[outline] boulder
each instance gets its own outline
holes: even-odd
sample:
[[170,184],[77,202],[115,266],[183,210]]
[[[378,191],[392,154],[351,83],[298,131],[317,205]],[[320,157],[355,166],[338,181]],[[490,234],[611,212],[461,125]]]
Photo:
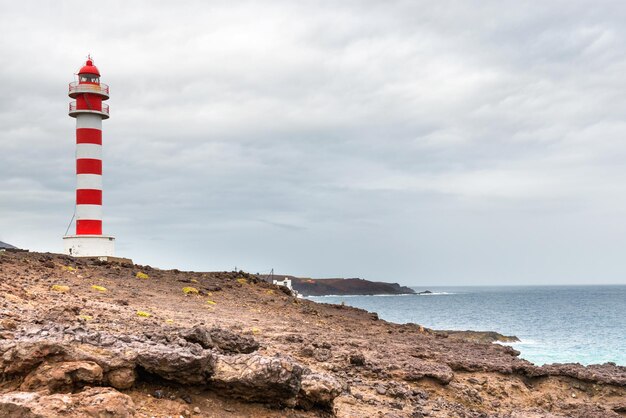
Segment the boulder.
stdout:
[[110,371],[106,376],[106,380],[109,384],[111,386],[117,389],[128,389],[133,386],[137,378],[137,374],[133,368],[122,368]]
[[0,373],[7,374],[12,374],[27,373],[34,369],[45,360],[50,357],[63,354],[65,351],[63,347],[60,343],[53,341],[39,340],[27,341],[17,343],[0,344],[0,352],[2,355],[0,358]]
[[181,331],[181,336],[187,341],[199,344],[206,349],[216,348],[225,353],[251,353],[255,351],[259,348],[259,344],[253,337],[234,333],[225,329],[219,328],[208,329],[204,326],[196,325],[193,328]]
[[237,334],[227,330],[219,328],[212,328],[210,334],[212,339],[216,347],[226,353],[239,353],[248,354],[258,350],[259,344],[252,336]]
[[101,382],[103,377],[103,372],[101,367],[97,363],[86,361],[73,361],[69,362],[51,363],[46,362],[42,364],[35,370],[27,375],[20,388],[21,390],[30,391],[46,391],[52,393],[63,391],[70,391],[77,387]]
[[338,380],[331,376],[323,374],[308,373],[302,377],[300,395],[297,404],[305,409],[310,409],[316,406],[325,409],[331,409],[334,399],[342,393],[342,385]]
[[187,347],[183,347],[176,345],[168,345],[159,344],[155,345],[142,345],[141,351],[137,351],[136,364],[147,372],[161,377],[162,378],[184,384],[201,384],[206,383],[213,370],[213,365],[215,361],[215,354],[208,350],[201,349],[195,352]]
[[294,406],[298,392],[300,391],[303,368],[288,357],[267,357],[259,355],[251,355],[241,354],[230,356],[218,355],[211,381],[212,386],[220,388],[222,393],[245,400],[261,402],[277,405]]

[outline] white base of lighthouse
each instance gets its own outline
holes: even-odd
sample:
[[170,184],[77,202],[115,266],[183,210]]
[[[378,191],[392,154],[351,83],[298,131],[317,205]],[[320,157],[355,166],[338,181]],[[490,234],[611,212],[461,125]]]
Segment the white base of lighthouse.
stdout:
[[76,257],[114,257],[115,253],[114,248],[115,238],[110,236],[96,235],[73,235],[63,237],[64,243],[64,253]]

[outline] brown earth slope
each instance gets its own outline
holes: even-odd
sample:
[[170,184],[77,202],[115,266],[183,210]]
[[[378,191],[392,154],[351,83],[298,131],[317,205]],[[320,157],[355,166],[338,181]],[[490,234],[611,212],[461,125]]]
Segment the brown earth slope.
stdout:
[[344,306],[319,304],[295,298],[249,274],[232,272],[202,273],[157,270],[150,267],[74,259],[60,255],[17,252],[0,252],[0,416],[31,417],[165,417],[169,416],[234,417],[626,417],[626,368],[610,364],[587,367],[572,364],[539,367],[518,358],[518,353],[509,347],[451,338],[413,324],[399,325],[379,320],[375,314]]

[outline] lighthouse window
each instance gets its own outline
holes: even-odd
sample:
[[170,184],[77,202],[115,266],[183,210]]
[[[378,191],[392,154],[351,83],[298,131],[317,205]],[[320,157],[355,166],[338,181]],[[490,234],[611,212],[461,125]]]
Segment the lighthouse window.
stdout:
[[86,74],[82,74],[81,76],[80,74],[80,82],[98,83],[99,81],[99,77],[95,75]]

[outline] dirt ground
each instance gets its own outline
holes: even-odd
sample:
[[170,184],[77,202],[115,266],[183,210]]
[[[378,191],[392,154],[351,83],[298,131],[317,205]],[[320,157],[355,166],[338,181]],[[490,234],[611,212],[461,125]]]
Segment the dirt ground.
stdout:
[[[186,272],[92,260],[82,260],[60,255],[23,252],[0,252],[0,341],[16,342],[38,329],[40,337],[52,325],[79,326],[89,331],[118,335],[168,335],[196,326],[223,329],[255,340],[259,345],[254,353],[268,358],[287,357],[313,373],[328,375],[340,383],[340,390],[327,406],[314,405],[307,407],[250,401],[210,384],[190,385],[140,373],[133,386],[119,391],[131,398],[135,409],[127,416],[147,417],[188,416],[209,417],[626,417],[626,368],[609,364],[595,367],[572,365],[537,367],[519,358],[517,352],[509,347],[446,337],[414,324],[397,325],[378,319],[376,314],[340,305],[326,305],[292,297],[279,288],[245,272]],[[10,394],[20,390],[27,376],[4,373],[0,385],[0,394]],[[86,388],[71,389],[76,392]]]

